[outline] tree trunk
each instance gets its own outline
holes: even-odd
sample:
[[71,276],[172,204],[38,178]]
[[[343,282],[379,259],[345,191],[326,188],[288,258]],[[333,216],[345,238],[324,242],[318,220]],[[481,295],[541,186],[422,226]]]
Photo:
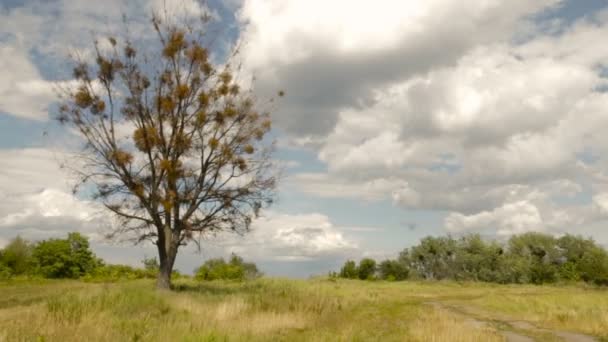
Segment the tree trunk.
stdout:
[[171,287],[171,277],[172,269],[168,267],[160,267],[157,280],[157,287],[158,289],[169,290]]
[[[171,243],[166,246],[163,244],[159,244],[158,248],[159,252],[160,265],[159,270],[157,281],[157,288],[160,289],[169,290],[171,287],[171,277],[175,260],[176,258],[178,247]],[[168,250],[164,249],[168,247]]]

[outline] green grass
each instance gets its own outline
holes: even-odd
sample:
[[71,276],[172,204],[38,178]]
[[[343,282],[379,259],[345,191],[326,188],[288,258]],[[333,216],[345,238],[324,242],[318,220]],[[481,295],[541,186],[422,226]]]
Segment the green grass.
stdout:
[[[501,320],[513,319],[530,321],[538,327],[584,333],[608,340],[608,291],[583,287],[509,286],[467,283],[369,282],[342,280],[307,280],[261,279],[243,283],[217,282],[198,283],[190,280],[179,280],[173,292],[160,292],[154,289],[154,281],[143,280],[103,284],[87,283],[76,281],[17,281],[0,283],[0,341],[274,341],[503,341]],[[482,325],[471,324],[471,316],[490,323]]]

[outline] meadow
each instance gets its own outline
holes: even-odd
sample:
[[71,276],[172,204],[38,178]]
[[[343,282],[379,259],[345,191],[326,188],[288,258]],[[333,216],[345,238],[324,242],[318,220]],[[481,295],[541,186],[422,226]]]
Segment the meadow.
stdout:
[[608,341],[608,290],[588,285],[559,286],[555,285],[503,285],[482,283],[365,281],[326,278],[299,280],[263,278],[245,282],[176,280],[173,291],[156,290],[154,280],[147,279],[101,283],[72,280],[25,280],[16,278],[0,283],[0,341],[535,341]]

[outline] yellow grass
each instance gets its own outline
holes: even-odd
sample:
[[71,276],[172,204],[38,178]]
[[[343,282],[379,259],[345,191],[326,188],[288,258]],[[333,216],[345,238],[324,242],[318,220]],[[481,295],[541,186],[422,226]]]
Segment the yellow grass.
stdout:
[[608,291],[578,287],[505,286],[483,284],[429,283],[405,282],[398,283],[349,281],[261,279],[253,282],[243,283],[181,281],[174,292],[160,292],[154,289],[154,282],[145,280],[107,284],[92,284],[75,281],[18,281],[0,284],[0,341],[288,341],[502,341],[505,327],[496,322],[509,319],[527,320],[542,328],[559,329],[585,333],[608,340]]

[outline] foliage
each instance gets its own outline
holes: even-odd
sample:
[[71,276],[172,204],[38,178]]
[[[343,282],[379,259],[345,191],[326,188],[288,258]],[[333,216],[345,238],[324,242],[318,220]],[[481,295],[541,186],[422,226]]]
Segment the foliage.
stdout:
[[86,281],[101,281],[105,282],[108,281],[131,280],[147,278],[154,279],[157,275],[157,270],[155,271],[135,268],[127,265],[117,265],[111,264],[97,267],[82,279]]
[[[511,237],[507,243],[503,245],[495,241],[486,241],[478,235],[470,235],[459,238],[447,237],[427,237],[422,239],[419,244],[402,251],[397,259],[384,261],[378,265],[377,275],[380,279],[391,280],[417,279],[436,280],[448,279],[462,281],[477,281],[501,283],[540,284],[577,281],[581,280],[600,285],[608,285],[608,252],[599,246],[592,240],[570,235],[557,238],[550,235],[538,233],[527,233]],[[367,259],[363,259],[358,268],[353,260],[346,261],[339,274],[340,277],[354,279],[370,279],[371,262]],[[361,271],[362,264],[366,265],[365,271]]]
[[[273,101],[260,103],[238,77],[237,49],[228,54],[228,60],[215,64],[210,56],[209,17],[189,21],[153,14],[149,30],[154,38],[141,43],[134,41],[125,27],[121,36],[106,38],[111,47],[101,49],[96,41],[94,59],[77,60],[73,73],[76,82],[60,91],[61,103],[58,119],[79,133],[84,142],[82,160],[74,171],[82,180],[81,184],[90,184],[95,191],[94,198],[100,201],[122,223],[110,235],[125,235],[137,242],[151,240],[158,247],[159,267],[158,287],[170,288],[170,277],[179,248],[190,243],[198,244],[200,236],[222,231],[247,233],[252,220],[262,208],[272,204],[276,180],[276,171],[271,159],[272,143],[264,138],[271,128],[270,112]],[[133,129],[127,135],[120,131],[120,127]]]
[[354,279],[358,278],[358,276],[359,272],[355,261],[351,260],[347,260],[349,261],[346,261],[339,274],[342,278]]
[[13,273],[12,269],[5,265],[0,263],[0,280],[6,280],[10,279],[13,275]]
[[368,258],[365,258],[360,261],[358,268],[358,278],[362,280],[370,280],[375,279],[375,274],[377,269],[376,266],[376,261],[372,259]]
[[0,251],[0,265],[2,265],[9,270],[11,275],[21,275],[27,273],[30,267],[32,251],[32,244],[25,240],[19,236],[16,236],[4,249]]
[[91,272],[98,266],[100,262],[89,248],[88,240],[83,236],[78,233],[69,233],[67,239],[50,239],[37,243],[33,249],[32,254],[32,258],[33,268],[36,273],[48,278],[77,278]]
[[233,253],[227,263],[223,258],[208,259],[202,266],[195,270],[195,278],[198,280],[248,280],[257,278],[261,276],[261,273],[255,264],[246,262],[240,257]]
[[158,272],[160,265],[157,258],[155,257],[150,258],[146,257],[142,260],[142,262],[145,270],[151,272],[155,274],[158,273]]
[[396,260],[383,260],[378,266],[378,275],[380,279],[395,281],[399,281],[404,280],[408,278],[409,270],[403,263]]

